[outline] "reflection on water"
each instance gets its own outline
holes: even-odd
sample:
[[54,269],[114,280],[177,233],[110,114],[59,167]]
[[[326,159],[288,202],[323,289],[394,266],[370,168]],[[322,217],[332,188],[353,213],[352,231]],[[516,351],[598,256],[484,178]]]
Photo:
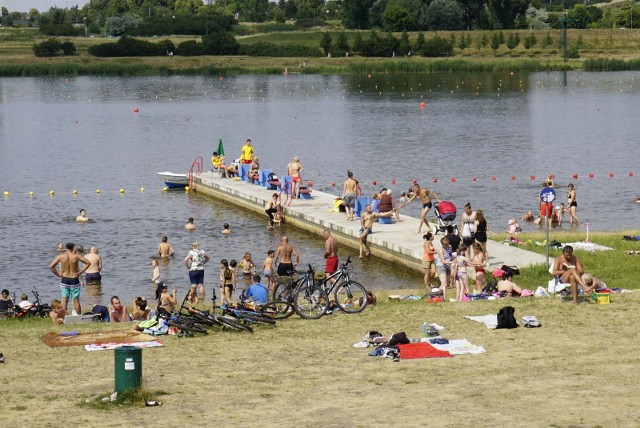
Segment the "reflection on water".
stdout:
[[[4,287],[28,291],[34,283],[47,299],[58,295],[57,280],[47,270],[57,242],[73,241],[86,247],[99,246],[104,262],[102,289],[83,292],[83,301],[104,303],[113,293],[128,301],[135,295],[152,296],[150,259],[165,233],[176,251],[176,257],[161,264],[162,277],[185,294],[188,284],[187,270],[182,261],[194,239],[213,257],[204,277],[208,292],[217,284],[220,258],[241,258],[245,251],[252,251],[257,266],[285,232],[300,249],[304,261],[322,266],[322,240],[288,228],[266,230],[266,218],[183,192],[163,192],[156,171],[186,172],[197,154],[204,156],[205,164],[222,136],[228,160],[238,156],[243,140],[251,137],[262,164],[282,173],[293,155],[301,156],[305,181],[312,181],[316,189],[338,194],[347,169],[353,170],[367,194],[391,186],[397,196],[416,179],[459,207],[468,201],[485,211],[490,230],[503,231],[509,218],[519,217],[528,210],[536,211],[541,179],[555,173],[559,201],[566,201],[566,184],[576,183],[579,218],[591,221],[594,230],[638,227],[640,208],[635,202],[638,178],[627,173],[637,168],[635,140],[640,130],[637,73],[568,73],[565,90],[562,73],[504,74],[457,73],[436,75],[272,76],[242,76],[221,80],[207,77],[65,78],[1,78],[0,88],[0,191],[9,191],[11,196],[0,198],[0,231],[6,251],[0,261]],[[397,272],[392,265],[366,261],[354,263],[356,279],[375,288],[421,286],[419,275]],[[78,225],[74,220],[80,208],[87,209],[92,222]],[[188,217],[194,217],[199,228],[189,234],[183,227]],[[224,238],[218,233],[226,221],[236,233]],[[408,206],[405,213],[418,217],[419,205]]]

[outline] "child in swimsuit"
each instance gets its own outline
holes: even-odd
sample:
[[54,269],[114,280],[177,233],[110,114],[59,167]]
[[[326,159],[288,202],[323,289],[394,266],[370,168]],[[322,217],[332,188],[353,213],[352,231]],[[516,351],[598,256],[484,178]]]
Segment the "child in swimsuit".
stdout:
[[469,294],[469,288],[467,272],[467,259],[465,255],[466,247],[463,243],[458,249],[458,254],[455,260],[456,267],[456,298],[458,301],[462,301],[463,297]]
[[473,260],[468,264],[474,267],[476,275],[475,284],[475,290],[479,295],[482,291],[483,282],[486,272],[484,266],[485,259],[484,254],[482,250],[482,246],[477,243],[473,245]]
[[235,275],[233,269],[229,268],[229,264],[226,259],[222,259],[221,263],[220,282],[221,286],[222,300],[223,304],[230,304],[235,283]]
[[242,272],[244,276],[246,276],[250,277],[255,273],[256,267],[251,257],[251,253],[247,252],[246,254],[245,252],[244,258],[243,258],[238,266],[238,268],[242,269]]
[[275,281],[274,273],[275,271],[274,266],[274,262],[273,258],[275,253],[274,250],[269,250],[265,259],[263,263],[263,274],[265,278],[265,284],[271,296],[272,289]]

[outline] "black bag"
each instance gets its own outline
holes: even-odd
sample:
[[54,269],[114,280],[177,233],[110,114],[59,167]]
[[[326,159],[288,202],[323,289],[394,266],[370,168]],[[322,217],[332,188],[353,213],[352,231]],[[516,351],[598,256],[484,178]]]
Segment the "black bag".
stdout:
[[490,294],[496,291],[497,291],[497,281],[494,279],[490,279],[487,283],[483,288],[482,291],[487,294]]
[[390,346],[395,346],[399,344],[406,344],[410,343],[410,341],[407,336],[405,332],[401,332],[395,334],[390,337],[388,344]]
[[500,309],[497,315],[497,325],[496,329],[510,329],[517,328],[518,326],[514,313],[515,313],[515,309],[511,306],[507,306]]

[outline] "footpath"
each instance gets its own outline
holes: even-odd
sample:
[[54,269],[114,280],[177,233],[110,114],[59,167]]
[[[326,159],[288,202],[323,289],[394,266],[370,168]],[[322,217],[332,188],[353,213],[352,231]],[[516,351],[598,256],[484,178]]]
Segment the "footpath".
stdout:
[[[347,221],[345,213],[331,211],[334,207],[335,195],[319,191],[313,190],[310,199],[297,199],[292,201],[290,205],[283,205],[283,218],[286,225],[300,229],[319,236],[325,228],[334,235],[340,244],[358,250],[360,221]],[[424,273],[421,263],[424,228],[421,234],[416,233],[419,219],[401,214],[401,222],[389,224],[374,223],[373,232],[368,238],[371,249],[371,257],[379,258]],[[276,191],[270,190],[260,185],[226,178],[220,178],[212,172],[205,172],[193,177],[193,190],[226,203],[264,215],[266,226],[268,218],[264,211],[266,203]],[[546,260],[545,256],[490,240],[487,243],[490,267],[498,267],[504,264],[522,267],[545,264]],[[440,246],[440,233],[434,238],[434,245]]]

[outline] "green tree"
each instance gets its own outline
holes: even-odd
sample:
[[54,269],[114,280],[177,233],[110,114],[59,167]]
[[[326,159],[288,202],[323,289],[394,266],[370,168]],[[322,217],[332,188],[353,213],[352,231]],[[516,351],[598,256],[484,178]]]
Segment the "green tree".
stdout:
[[365,29],[370,28],[369,17],[369,9],[373,4],[375,0],[347,0],[342,3],[343,7],[343,17],[342,21],[344,26],[349,29]]
[[469,48],[469,44],[467,44],[467,40],[464,34],[460,37],[460,39],[458,45],[459,49],[462,51],[464,51],[468,46]]
[[327,55],[330,53],[332,45],[332,40],[331,36],[329,32],[324,32],[320,42],[320,46],[323,50],[324,54]]
[[500,38],[498,34],[499,33],[494,32],[492,35],[490,42],[490,45],[495,54],[500,47],[501,45]]
[[527,9],[529,5],[529,0],[487,0],[487,8],[488,12],[495,20],[494,26],[495,25],[497,29],[507,29],[514,28],[514,25],[517,15],[525,15]]
[[544,49],[551,47],[553,44],[553,40],[549,32],[548,31],[542,41],[541,46]]
[[547,10],[542,9],[538,9],[532,6],[530,6],[526,11],[526,17],[529,29],[534,30],[540,30],[549,29],[548,18],[549,18]]
[[454,0],[433,0],[428,7],[428,14],[429,30],[459,30],[463,28],[463,24],[464,12],[458,3]]
[[389,31],[386,33],[386,37],[384,41],[384,49],[381,56],[390,56],[394,55],[398,52],[399,44],[398,40],[394,37],[392,32]]
[[407,31],[405,31],[407,30],[403,31],[398,45],[398,53],[403,56],[408,54],[411,50],[412,48]]
[[383,26],[385,30],[397,32],[405,30],[411,30],[415,28],[414,20],[408,10],[400,6],[390,2],[386,8],[382,16]]
[[568,25],[570,28],[585,29],[591,24],[601,19],[603,14],[601,9],[593,6],[587,6],[583,4],[577,4],[567,11]]
[[507,46],[509,50],[512,50],[516,48],[520,43],[520,39],[518,34],[516,33],[511,33],[508,38],[507,41]]
[[524,46],[527,50],[532,48],[537,42],[537,40],[534,33],[530,33],[524,40]]
[[129,14],[126,14],[122,16],[112,16],[108,18],[105,23],[105,32],[110,35],[115,36],[120,36],[124,34],[128,29],[132,28],[136,28],[142,24],[143,22],[142,18],[138,16]]
[[349,52],[350,48],[348,42],[347,36],[344,32],[340,32],[338,35],[335,46],[337,52],[335,53],[342,55],[343,55],[348,52]]
[[425,45],[425,37],[423,33],[424,32],[419,32],[416,41],[415,47],[415,51],[422,55]]
[[363,42],[362,37],[360,32],[356,32],[356,34],[354,38],[353,47],[353,51],[358,53],[361,52],[363,46]]

